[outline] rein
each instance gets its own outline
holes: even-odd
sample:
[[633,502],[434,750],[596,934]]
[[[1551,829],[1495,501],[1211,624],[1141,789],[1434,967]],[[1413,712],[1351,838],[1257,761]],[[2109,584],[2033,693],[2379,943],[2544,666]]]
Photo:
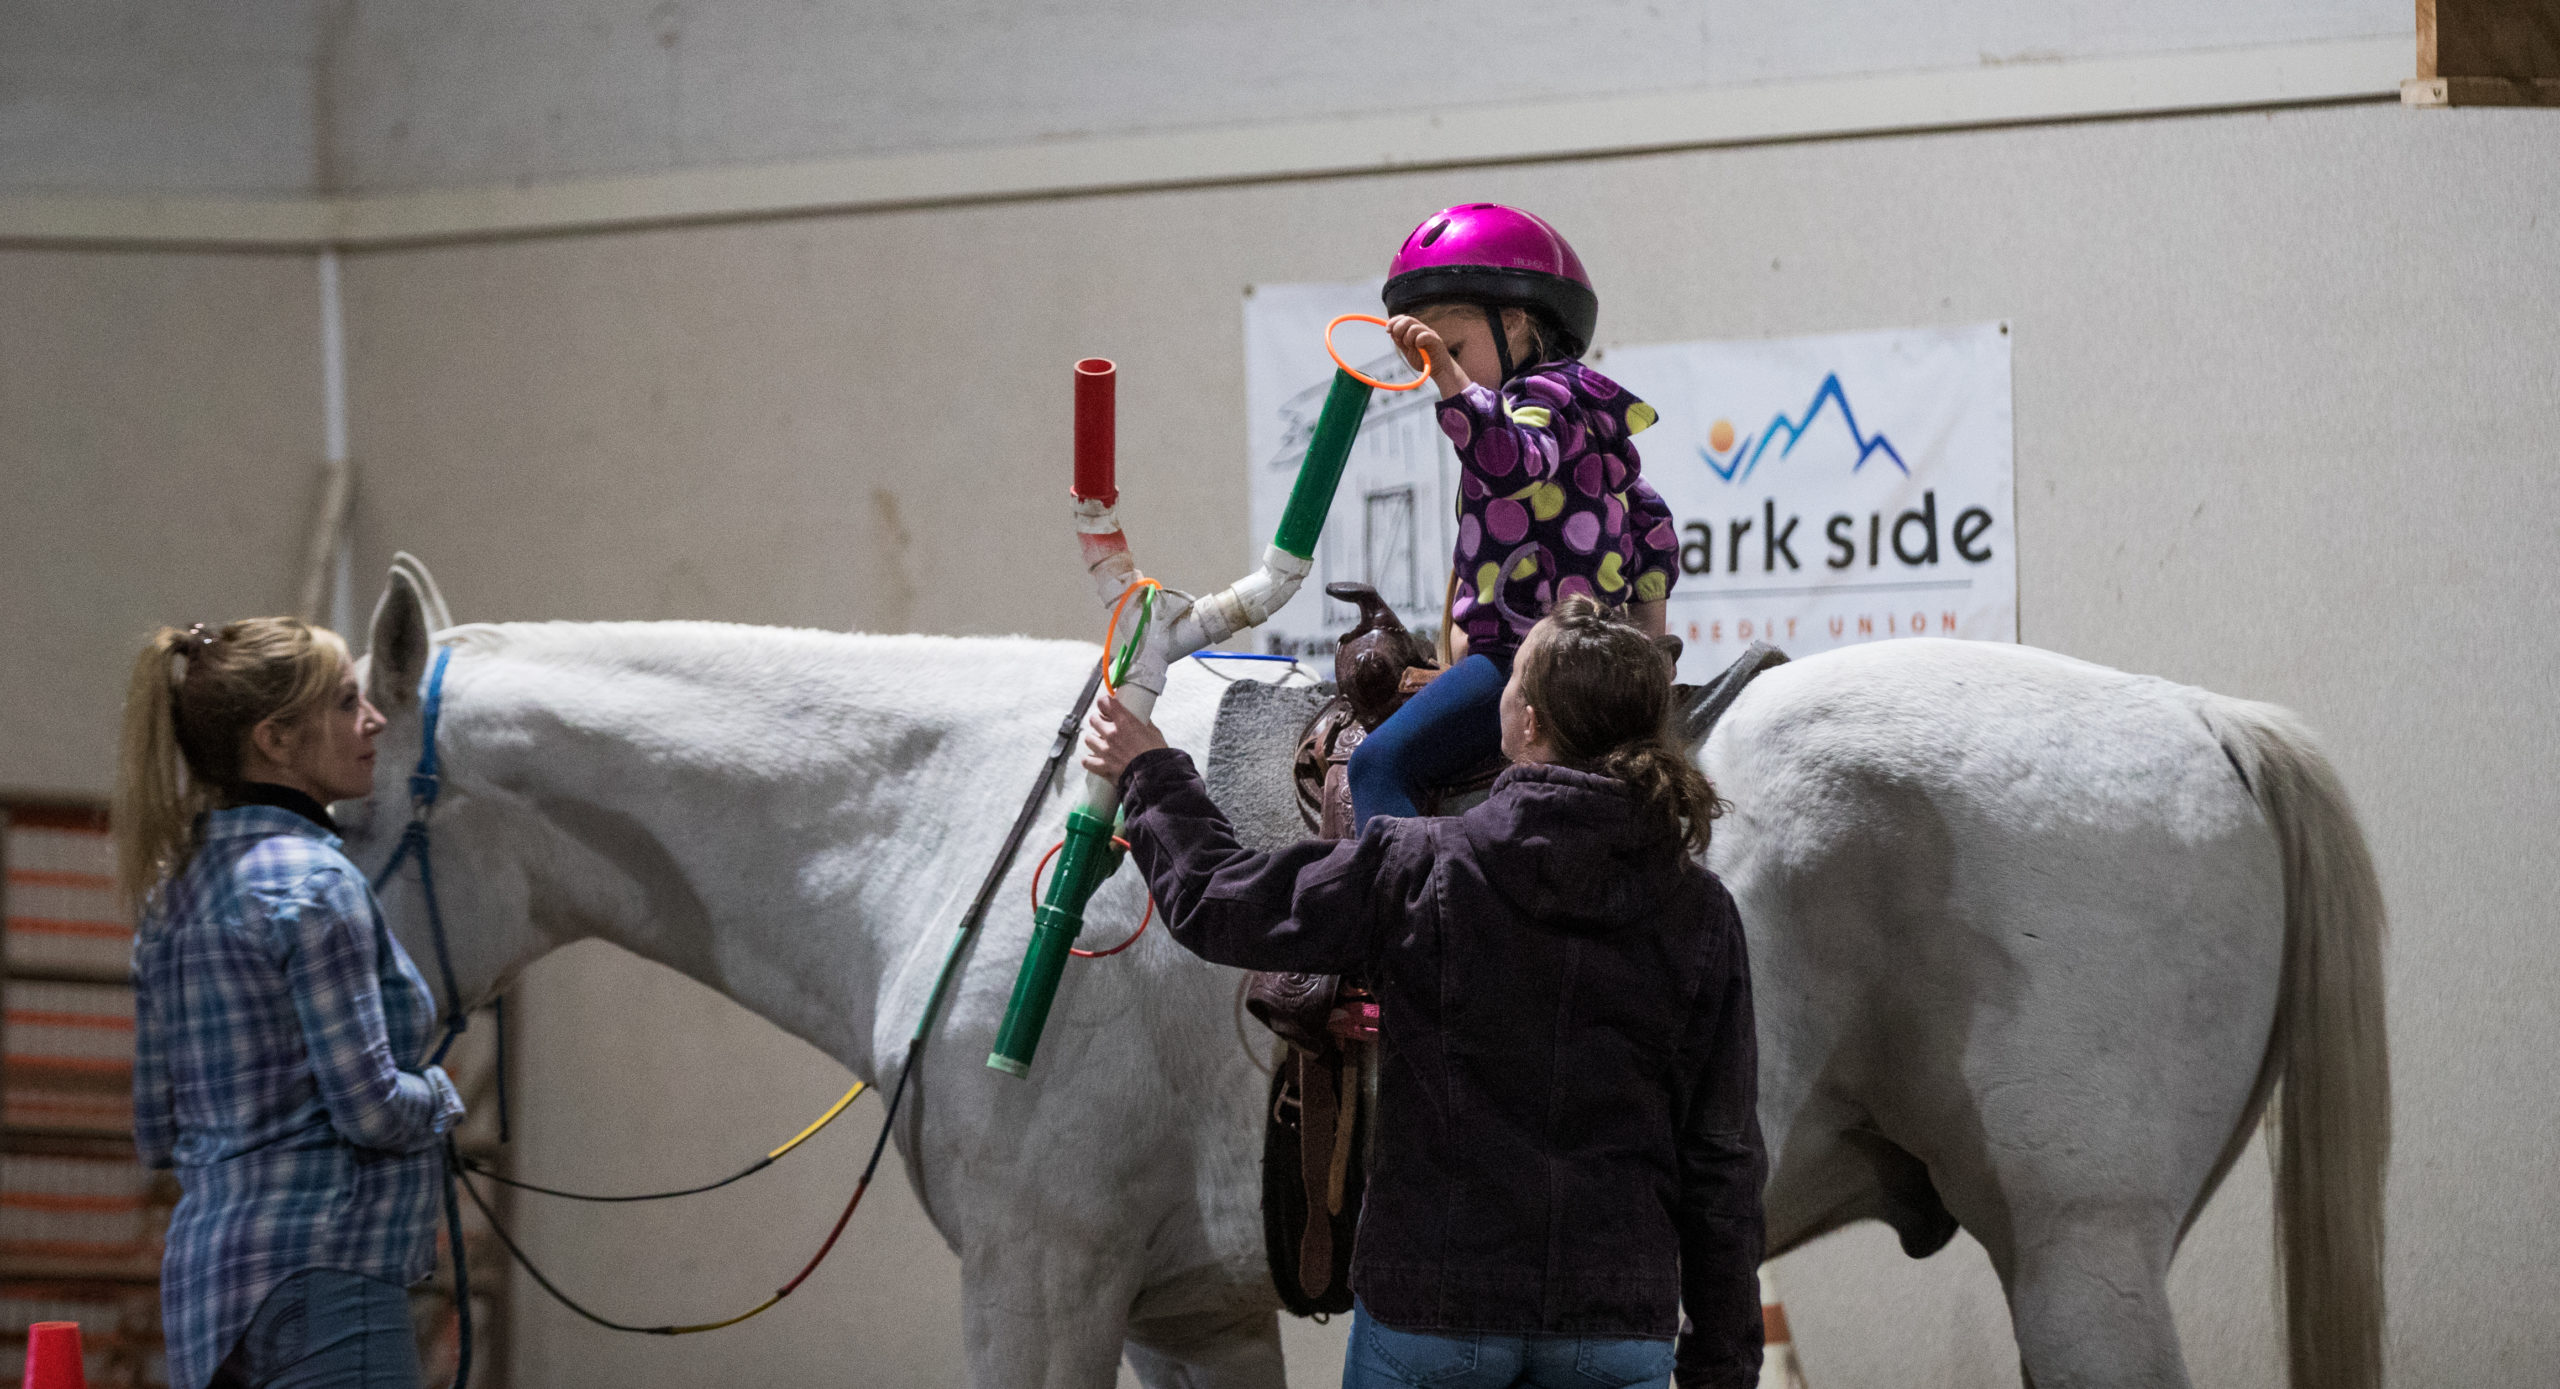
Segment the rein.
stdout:
[[[377,895],[409,857],[416,857],[434,951],[445,994],[444,1032],[427,1064],[441,1064],[454,1040],[468,1027],[468,1015],[461,1000],[433,876],[428,821],[440,793],[440,765],[436,742],[444,681],[453,651],[449,646],[439,650],[422,697],[422,749],[417,767],[410,777],[411,814],[394,853],[371,885]],[[500,1074],[501,1111],[503,1115],[503,1070]]]
[[[439,650],[423,695],[422,752],[410,780],[411,815],[394,853],[370,885],[377,895],[408,858],[415,857],[431,930],[434,952],[445,992],[444,1030],[426,1065],[441,1065],[454,1041],[468,1027],[468,1014],[462,1003],[433,877],[428,821],[441,789],[436,737],[444,681],[453,648]],[[457,1320],[457,1366],[451,1389],[466,1389],[472,1365],[473,1331],[465,1247],[456,1183],[462,1161],[449,1132],[443,1141],[444,1176],[442,1202],[454,1272],[454,1302]],[[498,1089],[502,1142],[507,1128],[503,1051],[503,1011],[498,1015]]]
[[[465,1389],[471,1367],[472,1329],[457,1188],[467,1194],[504,1247],[546,1293],[579,1316],[604,1329],[646,1335],[688,1335],[737,1324],[768,1310],[796,1290],[832,1251],[866,1193],[881,1163],[915,1065],[973,938],[1074,746],[1076,733],[1106,675],[1107,649],[1058,727],[1041,770],[952,940],[916,1027],[879,1134],[851,1197],[817,1252],[799,1272],[763,1302],[743,1313],[716,1321],[687,1325],[641,1326],[617,1322],[591,1311],[563,1292],[526,1256],[471,1180],[474,1172],[513,1188],[581,1201],[628,1202],[668,1199],[718,1189],[770,1165],[830,1123],[868,1085],[859,1082],[835,1105],[793,1139],[739,1172],[715,1182],[679,1190],[626,1196],[588,1195],[516,1181],[488,1171],[460,1155],[450,1135],[446,1136],[443,1202],[455,1274],[455,1299],[459,1329],[457,1370],[451,1389]],[[439,649],[422,694],[422,749],[410,780],[411,815],[393,854],[371,884],[377,894],[409,859],[415,859],[446,1005],[442,1035],[427,1064],[438,1065],[468,1024],[433,875],[429,820],[442,788],[437,740],[444,681],[454,648]],[[492,1002],[497,1022],[500,1141],[506,1141],[503,998]]]

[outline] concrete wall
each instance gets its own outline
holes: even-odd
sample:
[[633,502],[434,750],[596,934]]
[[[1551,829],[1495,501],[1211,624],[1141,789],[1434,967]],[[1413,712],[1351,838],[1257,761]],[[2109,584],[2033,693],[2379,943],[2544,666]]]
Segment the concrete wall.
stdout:
[[310,192],[320,178],[322,0],[230,0],[205,6],[156,0],[0,0],[0,193],[79,191],[284,194]]
[[1465,107],[1878,72],[1953,68],[2411,33],[2406,0],[2172,0],[2144,5],[2032,0],[1848,0],[1776,6],[1739,0],[1653,6],[1618,0],[1480,0],[1383,7],[1360,0],[1205,6],[1166,0],[1020,4],[1007,0],[817,6],[785,0],[707,5],[638,0],[458,0],[453,4],[354,4],[330,66],[329,154],[352,188],[395,190],[1185,129],[1353,113]]

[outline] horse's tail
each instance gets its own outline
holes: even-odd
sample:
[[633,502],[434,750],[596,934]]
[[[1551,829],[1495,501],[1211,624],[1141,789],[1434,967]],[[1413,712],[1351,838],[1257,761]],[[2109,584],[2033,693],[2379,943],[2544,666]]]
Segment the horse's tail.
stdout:
[[2282,1286],[2292,1385],[2297,1389],[2377,1389],[2381,1382],[2383,1200],[2391,1117],[2381,949],[2385,912],[2373,863],[2341,782],[2307,730],[2290,712],[2265,704],[2211,697],[2201,712],[2254,795],[2279,845],[2285,905],[2285,959],[2271,1056],[2281,1068],[2281,1094],[2268,1116],[2274,1150],[2276,1259]]

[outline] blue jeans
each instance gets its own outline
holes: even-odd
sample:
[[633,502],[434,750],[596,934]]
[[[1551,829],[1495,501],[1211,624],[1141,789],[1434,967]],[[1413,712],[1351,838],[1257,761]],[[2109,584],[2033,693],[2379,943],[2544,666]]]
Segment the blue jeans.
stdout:
[[1498,753],[1501,746],[1499,703],[1509,670],[1486,656],[1474,653],[1436,678],[1368,736],[1354,751],[1346,770],[1353,800],[1355,833],[1375,815],[1417,816],[1419,800],[1430,788],[1447,783]]
[[1372,1320],[1364,1305],[1356,1303],[1342,1389],[1550,1389],[1667,1389],[1674,1366],[1675,1343],[1668,1339],[1515,1335],[1488,1333],[1423,1333],[1399,1331]]
[[215,1373],[209,1389],[419,1389],[421,1373],[405,1290],[389,1282],[345,1271],[305,1269],[281,1281],[261,1303],[240,1340]]

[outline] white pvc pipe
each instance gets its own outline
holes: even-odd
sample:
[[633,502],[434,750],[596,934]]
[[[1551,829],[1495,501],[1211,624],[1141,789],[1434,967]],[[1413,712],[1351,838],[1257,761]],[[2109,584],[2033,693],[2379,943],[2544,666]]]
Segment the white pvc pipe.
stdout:
[[[352,469],[348,447],[347,384],[343,306],[338,252],[324,248],[318,259],[324,448],[324,474],[320,500],[305,558],[299,611],[307,620],[322,620],[343,635],[353,623],[352,570],[348,531],[352,493]],[[328,612],[321,611],[325,593]]]
[[[1274,547],[1268,548],[1259,567],[1225,589],[1198,600],[1169,588],[1163,592],[1161,607],[1127,674],[1114,693],[1126,709],[1141,719],[1150,717],[1172,663],[1265,622],[1294,596],[1312,569],[1312,562]],[[1080,539],[1084,544],[1089,574],[1106,609],[1142,577],[1111,505],[1078,497],[1073,504]],[[1117,810],[1117,783],[1088,774],[1084,807],[1106,820]]]
[[339,255],[335,247],[322,250],[318,262],[320,304],[324,440],[324,458],[334,466],[348,462],[347,383],[344,323]]

